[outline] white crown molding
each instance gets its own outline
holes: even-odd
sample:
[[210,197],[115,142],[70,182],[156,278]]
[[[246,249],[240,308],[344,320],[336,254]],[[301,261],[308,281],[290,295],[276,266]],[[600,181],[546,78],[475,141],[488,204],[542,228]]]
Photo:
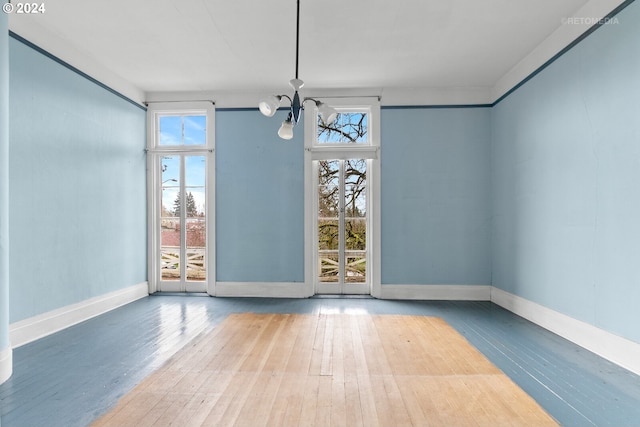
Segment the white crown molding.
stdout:
[[442,300],[475,301],[489,301],[491,296],[491,286],[487,285],[431,285],[383,284],[381,286],[380,299],[387,299],[424,300]]
[[611,333],[592,325],[543,306],[495,287],[491,288],[491,301],[496,304],[594,353],[640,376],[640,344]]
[[8,347],[0,351],[0,384],[4,383],[12,374],[12,347]]
[[496,82],[491,91],[492,103],[497,100],[525,79],[593,26],[598,20],[603,18],[624,2],[624,0],[591,0],[580,9],[571,17],[565,17],[559,22],[560,26],[531,52],[519,62]]
[[148,282],[142,283],[96,297],[38,315],[10,324],[9,329],[10,340],[14,349],[18,347],[104,313],[148,295]]
[[382,91],[381,102],[382,106],[444,106],[451,105],[455,106],[462,105],[487,105],[492,103],[491,92],[491,87],[431,87],[429,88],[387,88]]
[[[382,90],[381,88],[323,89],[303,88],[300,95],[317,98],[343,98],[378,97],[382,106],[412,106],[455,105],[484,105],[492,103],[490,87],[452,87],[436,88],[390,88]],[[215,91],[185,92],[147,92],[144,100],[148,102],[206,100],[214,101],[216,108],[257,108],[258,102],[263,98],[272,94],[288,94],[293,89],[275,89],[271,91],[267,91],[259,93]]]
[[[188,101],[205,100],[214,102],[217,109],[233,108],[250,109],[258,109],[258,104],[261,99],[273,94],[293,94],[292,88],[276,88],[270,91],[258,92],[203,91],[149,92],[145,93],[145,102],[167,102]],[[314,90],[305,88],[300,91],[302,97],[312,97],[321,98],[336,97],[340,98],[351,97],[380,97],[381,89],[356,89]]]

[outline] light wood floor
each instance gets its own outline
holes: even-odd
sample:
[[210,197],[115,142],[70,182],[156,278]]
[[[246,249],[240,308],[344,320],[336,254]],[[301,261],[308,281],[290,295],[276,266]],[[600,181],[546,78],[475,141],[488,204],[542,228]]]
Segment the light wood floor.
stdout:
[[439,426],[535,426],[558,425],[537,404],[442,319],[428,316],[320,314],[315,315],[246,313],[231,315],[213,331],[194,340],[122,399],[115,408],[96,421],[92,426],[252,426]]

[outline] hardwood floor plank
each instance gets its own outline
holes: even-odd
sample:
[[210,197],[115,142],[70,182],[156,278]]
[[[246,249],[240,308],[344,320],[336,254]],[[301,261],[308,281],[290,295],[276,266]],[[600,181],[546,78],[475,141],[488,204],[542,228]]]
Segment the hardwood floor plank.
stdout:
[[278,336],[284,324],[284,318],[281,316],[269,315],[257,324],[256,328],[250,336],[254,336],[253,343],[248,350],[243,350],[244,359],[238,368],[239,371],[246,372],[259,372],[265,364],[274,345],[274,338]]
[[254,346],[262,326],[262,322],[260,318],[253,316],[249,317],[242,322],[237,321],[239,315],[231,315],[219,326],[224,332],[219,345],[212,346],[211,353],[211,357],[203,369],[217,371],[234,371],[238,370],[240,365],[244,362],[246,357],[239,357],[247,354],[250,349]]
[[233,381],[237,371],[214,371],[204,370],[201,375],[206,379],[200,384],[200,386],[195,392],[211,395],[216,395],[224,393],[227,389],[232,381]]
[[306,378],[303,401],[301,411],[299,417],[299,425],[302,427],[306,427],[315,426],[318,409],[318,402],[320,391],[320,381],[322,377],[318,375],[308,375]]
[[460,389],[463,396],[465,396],[465,410],[473,415],[475,425],[482,426],[489,426],[496,421],[491,415],[488,410],[485,399],[484,390],[476,384],[476,377],[465,376],[459,379],[460,383]]
[[371,376],[367,374],[359,374],[356,376],[360,398],[360,402],[363,421],[364,426],[369,426],[373,427],[384,426],[378,416],[378,410],[376,402],[376,397]]
[[317,326],[314,331],[314,339],[308,374],[311,375],[320,375],[321,373],[324,353],[324,346],[327,323],[327,315],[320,314],[318,317],[318,321]]
[[199,427],[203,425],[204,420],[217,400],[219,399],[220,395],[206,394],[207,393],[196,392],[190,396],[190,398],[182,408],[176,412],[172,420],[164,426]]
[[[380,426],[406,426],[411,424],[409,423],[398,422],[405,418],[402,414],[395,413],[395,405],[386,390],[385,383],[387,382],[385,377],[389,377],[391,375],[374,375],[376,374],[370,376],[373,395],[375,401],[376,415]],[[406,418],[409,418],[407,412]]]
[[275,394],[273,403],[266,424],[267,426],[282,427],[295,426],[299,424],[300,413],[302,408],[306,375],[297,374],[283,373],[279,387]]
[[346,400],[345,379],[344,374],[332,376],[331,387],[331,419],[330,426],[348,426],[347,421],[347,410],[346,408],[347,404]]
[[362,361],[356,359],[355,340],[352,331],[354,323],[352,320],[353,316],[343,315],[341,318],[341,336],[342,362],[342,371],[344,376],[353,376],[357,374],[358,370],[358,365]]
[[449,406],[443,390],[436,376],[424,377],[417,385],[420,404],[426,417],[429,421],[429,425],[446,427],[456,425],[456,414],[452,413],[452,408]]
[[295,349],[295,355],[290,355],[285,369],[285,373],[306,375],[311,372],[311,362],[319,321],[319,316],[295,316],[296,324],[298,329],[294,345],[292,349]]
[[[348,321],[350,336],[350,342],[353,350],[354,366],[354,380],[358,391],[359,403],[360,407],[359,411],[362,418],[362,424],[365,426],[371,426],[373,427],[380,426],[376,414],[375,398],[371,383],[363,339],[359,324],[359,316],[349,316]],[[358,410],[354,409],[354,412]]]
[[333,338],[335,332],[334,328],[335,316],[325,316],[325,329],[323,339],[321,343],[322,349],[321,353],[320,370],[319,375],[324,376],[331,376],[333,373],[333,364],[334,342]]
[[179,393],[172,392],[167,394],[163,398],[150,414],[149,413],[139,425],[139,427],[165,427],[171,425],[176,417],[186,406],[189,402],[193,394]]
[[234,425],[240,411],[247,397],[247,392],[255,381],[256,373],[244,372],[236,372],[232,380],[208,413],[202,424],[204,426],[230,426]]
[[105,415],[94,424],[97,426],[117,426],[125,427],[130,426],[134,427],[150,413],[160,401],[165,393],[155,393],[142,391],[134,394],[128,404],[117,408],[111,412]]
[[396,378],[403,402],[413,426],[425,426],[429,425],[429,420],[425,415],[420,404],[421,399],[425,399],[417,391],[417,383],[423,380],[423,377],[415,377],[407,375],[398,375]]
[[439,382],[443,397],[451,411],[451,417],[455,420],[453,425],[463,425],[471,427],[477,426],[476,414],[468,410],[470,408],[466,405],[467,397],[463,393],[465,389],[464,384],[460,383],[460,378],[464,378],[465,374],[457,375],[437,377],[435,380]]
[[333,377],[326,375],[324,376],[319,376],[319,384],[318,388],[316,412],[314,426],[331,426],[332,398],[332,387]]
[[496,376],[492,382],[493,388],[497,395],[501,396],[501,400],[505,405],[509,407],[517,414],[523,425],[550,426],[557,424],[546,412],[537,410],[538,406],[534,400],[519,388],[515,387],[512,381],[505,376]]
[[283,377],[282,373],[267,372],[262,370],[252,387],[235,422],[235,426],[259,427],[266,426],[269,420],[274,407],[274,402],[281,384]]
[[396,375],[384,375],[383,377],[384,388],[390,404],[391,412],[393,416],[395,426],[410,426],[412,425],[410,416],[402,398],[396,379]]
[[278,341],[278,345],[274,346],[271,350],[263,368],[264,371],[268,372],[281,373],[285,372],[288,365],[302,325],[302,317],[293,315],[283,315],[284,317],[279,333],[281,338]]
[[386,375],[392,374],[391,368],[388,362],[386,354],[374,322],[375,316],[364,315],[357,317],[358,323],[358,328],[360,332],[366,362],[369,374]]
[[362,410],[362,403],[356,372],[351,372],[345,375],[344,380],[345,406],[345,417],[346,425],[352,427],[358,427],[360,426],[365,427]]

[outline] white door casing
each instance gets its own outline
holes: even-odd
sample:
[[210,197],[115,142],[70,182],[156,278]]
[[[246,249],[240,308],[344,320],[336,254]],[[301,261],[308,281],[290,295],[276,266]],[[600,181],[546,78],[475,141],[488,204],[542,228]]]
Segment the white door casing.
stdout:
[[333,107],[340,113],[366,113],[366,137],[358,139],[356,143],[331,137],[331,140],[319,140],[319,136],[318,115],[316,106],[306,106],[305,115],[305,255],[305,281],[308,296],[318,293],[345,293],[345,287],[339,286],[319,287],[318,243],[318,161],[333,160],[366,159],[367,165],[367,278],[366,288],[353,289],[354,293],[369,293],[375,297],[379,297],[381,288],[380,281],[380,104],[378,98],[335,98],[322,100]]

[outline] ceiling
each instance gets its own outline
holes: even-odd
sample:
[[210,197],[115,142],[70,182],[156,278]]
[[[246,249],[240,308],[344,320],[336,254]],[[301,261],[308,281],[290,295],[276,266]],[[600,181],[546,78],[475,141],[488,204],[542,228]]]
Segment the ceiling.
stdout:
[[[569,17],[608,13],[619,4],[619,0],[301,0],[299,76],[305,81],[305,91],[336,94],[351,93],[373,94],[410,104],[432,102],[428,95],[437,94],[452,101],[491,102],[533,70],[519,72],[522,76],[509,77],[519,67],[535,69],[587,28],[566,24]],[[66,0],[46,3],[46,12],[40,15],[10,15],[10,30],[138,101],[169,94],[256,94],[289,91],[288,82],[295,74],[296,0]],[[537,64],[526,64],[532,55],[540,57]]]

